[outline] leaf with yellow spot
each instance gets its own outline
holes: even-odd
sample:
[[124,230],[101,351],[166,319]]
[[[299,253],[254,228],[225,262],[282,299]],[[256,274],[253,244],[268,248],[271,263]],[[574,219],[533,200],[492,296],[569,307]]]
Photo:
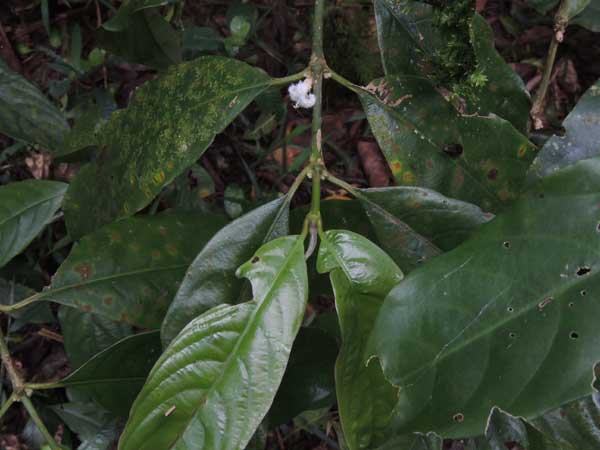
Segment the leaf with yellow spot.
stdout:
[[65,216],[69,233],[74,240],[103,225],[133,214],[148,205],[159,191],[200,157],[216,136],[258,95],[269,87],[271,79],[262,71],[239,61],[222,57],[203,57],[171,68],[159,79],[149,82],[137,91],[128,108],[114,113],[98,133],[98,141],[106,147],[106,157],[83,168],[68,189],[65,207]]

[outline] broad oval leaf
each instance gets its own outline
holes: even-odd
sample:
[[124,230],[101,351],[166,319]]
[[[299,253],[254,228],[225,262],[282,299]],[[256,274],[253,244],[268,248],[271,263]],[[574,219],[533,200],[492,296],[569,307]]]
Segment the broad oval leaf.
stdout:
[[83,168],[69,188],[65,205],[65,215],[70,236],[77,238],[109,222],[132,215],[147,205],[161,189],[201,156],[216,136],[258,95],[270,86],[270,79],[265,73],[242,62],[222,57],[203,57],[170,68],[163,77],[147,83],[139,89],[127,109],[114,112],[97,137],[102,147],[97,161]]
[[144,384],[147,375],[160,354],[161,348],[159,334],[156,330],[129,336],[119,341],[93,357],[64,379],[44,388],[73,387],[84,392],[106,409],[119,416],[125,417],[131,405]]
[[391,256],[401,269],[407,272],[429,259],[455,247],[465,240],[478,226],[490,220],[494,215],[485,213],[478,207],[472,204],[449,198],[429,189],[402,186],[396,187],[364,189],[360,200],[371,223],[382,248]]
[[552,136],[540,150],[529,171],[529,177],[531,181],[545,176],[581,160],[594,157],[600,155],[600,128],[598,124],[600,120],[600,79],[586,91],[577,104],[564,121],[565,136]]
[[144,328],[155,329],[160,327],[166,311],[190,263],[197,253],[224,223],[220,216],[204,213],[172,213],[168,212],[155,216],[143,216],[131,218],[109,225],[84,238],[74,247],[53,278],[50,289],[41,293],[43,299],[63,304]]
[[419,186],[433,189],[447,196],[474,203],[487,210],[496,210],[517,196],[523,183],[525,174],[534,155],[534,146],[507,121],[495,116],[461,116],[433,87],[426,79],[411,77],[389,76],[384,79],[376,80],[365,88],[355,88],[361,100],[373,133],[379,143],[398,184]]
[[119,450],[164,450],[177,448],[183,450],[238,450],[244,448],[270,407],[284,372],[292,345],[304,314],[307,298],[307,278],[302,237],[288,236],[271,241],[260,248],[252,259],[241,266],[238,273],[251,281],[254,294],[253,301],[232,306],[224,305],[217,306],[190,322],[171,343],[152,370],[142,391],[136,400],[119,444]]
[[29,180],[13,183],[0,187],[0,268],[23,250],[40,232],[50,221],[60,206],[67,187],[65,183],[41,180]]
[[335,372],[339,415],[344,431],[344,439],[351,450],[372,449],[386,442],[390,432],[389,426],[396,400],[396,389],[386,381],[380,367],[375,365],[365,366],[365,348],[386,294],[403,278],[402,272],[388,255],[371,242],[360,235],[348,231],[331,230],[324,233],[318,256],[317,267],[320,273],[330,272],[340,324],[342,343],[336,363]]
[[215,306],[225,303],[236,303],[241,300],[244,281],[235,276],[236,270],[243,262],[247,261],[262,244],[274,238],[288,233],[289,198],[282,197],[257,208],[227,225],[213,237],[196,257],[187,272],[162,324],[161,335],[166,346],[192,319]]
[[386,298],[370,340],[370,354],[378,357],[390,382],[399,387],[396,426],[399,432],[434,430],[447,437],[461,437],[482,434],[490,409],[495,406],[515,415],[531,418],[591,392],[592,368],[600,358],[600,337],[597,332],[597,318],[600,313],[600,256],[598,252],[600,237],[600,158],[584,161],[546,178],[506,211],[457,248],[409,274]]
[[0,57],[0,132],[14,138],[30,143],[39,145],[51,151],[60,151],[65,134],[70,130],[62,112],[55,107],[39,90],[19,74],[12,71]]

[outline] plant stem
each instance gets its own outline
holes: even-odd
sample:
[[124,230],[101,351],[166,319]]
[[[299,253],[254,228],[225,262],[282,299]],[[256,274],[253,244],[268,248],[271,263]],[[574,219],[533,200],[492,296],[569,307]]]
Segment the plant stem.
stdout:
[[15,366],[10,354],[8,347],[6,343],[4,334],[0,328],[0,356],[5,368],[7,372],[13,388],[13,392],[16,396],[20,396],[24,390],[24,384]]
[[12,312],[27,306],[37,301],[43,297],[43,293],[37,293],[30,296],[19,302],[13,304],[5,305],[0,305],[0,313],[7,313]]
[[23,404],[27,410],[31,418],[38,428],[46,440],[47,444],[54,450],[61,450],[61,448],[56,442],[44,424],[37,411],[28,396],[24,396],[21,400]]
[[540,85],[535,95],[530,115],[532,122],[533,129],[537,130],[543,128],[543,112],[547,93],[556,57],[559,44],[563,41],[566,28],[568,24],[568,12],[569,0],[562,0],[561,4],[554,18],[554,34],[549,48],[547,57],[544,66],[542,78]]
[[285,77],[275,78],[271,79],[271,84],[275,86],[281,85],[285,85],[291,83],[291,82],[300,80],[306,77],[307,70],[306,69],[302,71]]
[[1,419],[15,401],[17,401],[17,396],[13,393],[7,400],[0,408],[0,419]]
[[313,82],[313,91],[316,98],[315,104],[313,107],[311,149],[310,161],[312,180],[312,193],[310,214],[312,222],[317,223],[320,216],[321,176],[323,169],[322,146],[322,101],[323,75],[326,65],[323,53],[323,31],[324,9],[324,0],[316,0],[314,12],[312,36],[312,52],[310,64],[310,68]]

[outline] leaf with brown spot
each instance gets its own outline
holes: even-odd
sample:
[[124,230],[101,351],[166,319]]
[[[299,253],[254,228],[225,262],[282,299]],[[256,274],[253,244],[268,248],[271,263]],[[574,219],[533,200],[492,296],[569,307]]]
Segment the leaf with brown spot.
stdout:
[[[54,277],[50,289],[42,293],[42,297],[47,300],[78,308],[84,311],[106,316],[116,321],[126,322],[144,328],[155,329],[159,328],[168,307],[189,264],[210,238],[226,222],[219,216],[207,213],[172,213],[168,212],[155,216],[144,216],[127,219],[104,227],[81,240],[73,249]],[[161,251],[165,245],[172,245],[176,252],[170,253]],[[120,235],[122,239],[114,240],[114,235]],[[137,251],[132,251],[132,246],[136,247]]]

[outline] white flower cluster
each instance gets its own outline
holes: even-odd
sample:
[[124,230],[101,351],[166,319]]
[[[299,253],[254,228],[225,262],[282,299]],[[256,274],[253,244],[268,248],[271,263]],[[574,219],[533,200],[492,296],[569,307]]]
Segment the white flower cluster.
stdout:
[[293,103],[294,108],[312,108],[315,104],[316,100],[316,96],[311,92],[313,79],[309,77],[297,83],[293,84],[289,86],[288,90],[290,98]]

